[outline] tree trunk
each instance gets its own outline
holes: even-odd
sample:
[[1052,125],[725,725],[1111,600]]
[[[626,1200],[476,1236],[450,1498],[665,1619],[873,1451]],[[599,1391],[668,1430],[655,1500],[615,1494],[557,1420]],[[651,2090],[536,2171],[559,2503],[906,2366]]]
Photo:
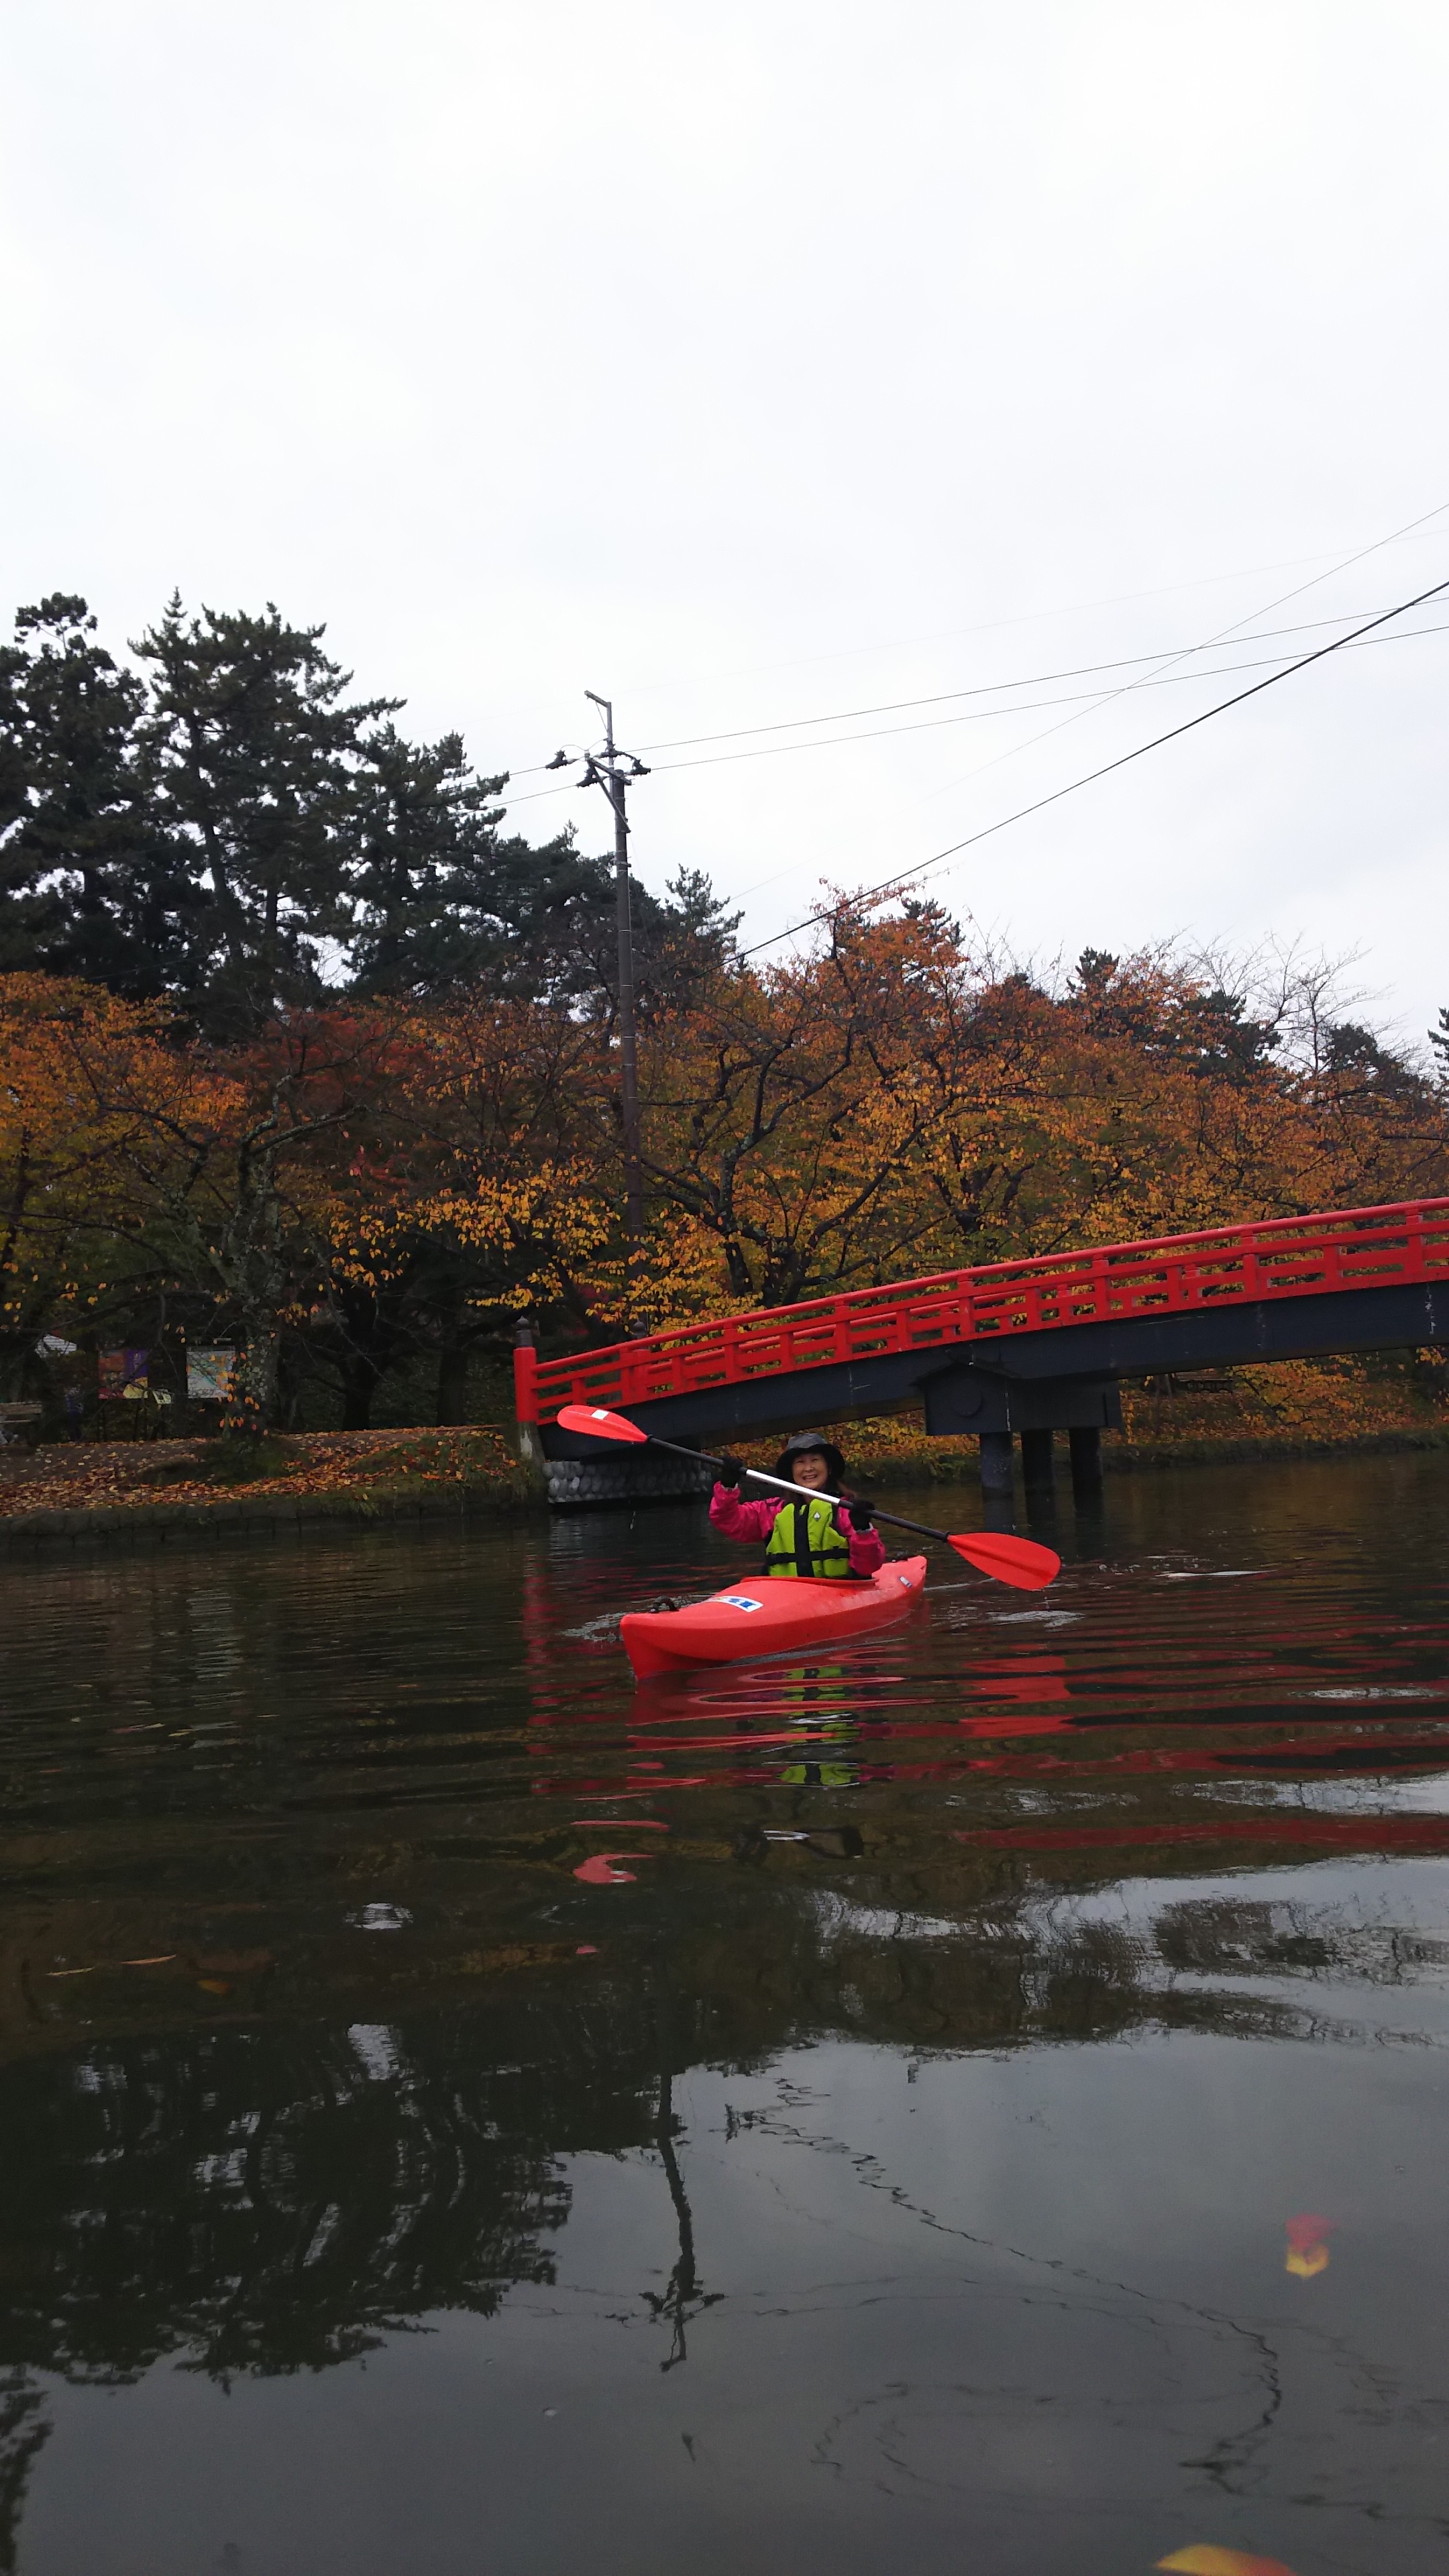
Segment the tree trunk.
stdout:
[[369,1429],[371,1405],[383,1372],[378,1363],[367,1352],[353,1352],[346,1357],[343,1367],[343,1386],[344,1406],[342,1427],[345,1431]]
[[278,1428],[285,1433],[295,1433],[301,1406],[302,1389],[294,1366],[290,1366],[284,1353],[279,1367],[276,1418]]
[[447,1343],[442,1349],[439,1362],[435,1419],[439,1426],[459,1425],[467,1420],[467,1381],[469,1354],[468,1345],[461,1343]]
[[280,1317],[288,1290],[287,1264],[282,1251],[282,1212],[269,1152],[243,1156],[235,1200],[216,1257],[216,1265],[234,1299],[241,1326],[241,1339],[232,1397],[223,1411],[222,1432],[231,1437],[259,1438],[274,1425],[277,1409],[280,1360]]
[[248,1317],[245,1328],[245,1339],[238,1355],[232,1396],[223,1413],[223,1433],[231,1437],[260,1438],[272,1425],[276,1415],[279,1359],[279,1336],[273,1311]]

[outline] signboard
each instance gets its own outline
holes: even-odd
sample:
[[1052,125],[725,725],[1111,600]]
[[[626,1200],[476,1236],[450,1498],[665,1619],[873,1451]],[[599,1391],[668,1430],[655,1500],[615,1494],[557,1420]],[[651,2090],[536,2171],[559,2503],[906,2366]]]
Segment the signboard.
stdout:
[[237,1356],[235,1347],[226,1346],[212,1349],[187,1348],[187,1396],[190,1401],[226,1402],[234,1391]]
[[123,1399],[144,1401],[148,1393],[147,1378],[150,1350],[142,1348],[100,1350],[98,1354],[98,1393],[103,1402]]

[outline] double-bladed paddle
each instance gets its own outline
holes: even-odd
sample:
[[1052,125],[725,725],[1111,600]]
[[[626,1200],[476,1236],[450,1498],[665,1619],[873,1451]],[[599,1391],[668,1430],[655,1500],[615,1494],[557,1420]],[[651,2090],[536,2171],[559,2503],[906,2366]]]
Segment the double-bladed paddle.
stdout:
[[[1043,1545],[1008,1534],[991,1532],[947,1533],[870,1505],[871,1518],[947,1545],[979,1571],[1016,1588],[1035,1590],[1049,1584],[1060,1570],[1060,1556]],[[619,1413],[577,1405],[562,1408],[557,1418],[563,1430],[607,1440],[650,1445],[719,1469],[724,1460],[651,1435]],[[849,1507],[848,1499],[791,1483],[750,1467],[746,1477],[799,1499],[803,1493],[836,1506]]]

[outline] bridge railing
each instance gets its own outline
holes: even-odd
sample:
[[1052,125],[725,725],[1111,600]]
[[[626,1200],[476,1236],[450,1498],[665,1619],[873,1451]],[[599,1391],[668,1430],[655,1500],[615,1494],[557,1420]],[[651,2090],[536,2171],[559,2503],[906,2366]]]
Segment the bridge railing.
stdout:
[[648,1337],[543,1362],[529,1349],[516,1353],[516,1399],[521,1422],[550,1421],[564,1404],[589,1403],[621,1408],[745,1381],[887,1354],[974,1343],[1083,1323],[1188,1311],[1229,1301],[1281,1300],[1380,1285],[1449,1280],[1449,1198],[1229,1226],[1209,1231],[969,1268],[811,1301],[678,1326]]

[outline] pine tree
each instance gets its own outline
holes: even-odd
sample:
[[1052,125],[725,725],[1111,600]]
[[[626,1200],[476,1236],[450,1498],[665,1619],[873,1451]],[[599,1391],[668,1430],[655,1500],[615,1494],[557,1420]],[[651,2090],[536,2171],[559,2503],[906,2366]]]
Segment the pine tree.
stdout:
[[175,984],[207,898],[184,849],[153,813],[139,758],[139,726],[145,703],[144,686],[95,641],[96,620],[81,597],[57,593],[16,614],[17,645],[0,653],[0,965],[82,977],[138,999],[152,998]]
[[[484,779],[473,772],[456,733],[429,745],[411,745],[388,724],[366,742],[359,792],[357,911],[350,953],[355,989],[364,994],[405,993],[421,1000],[484,991],[499,997],[573,1000],[609,1011],[617,972],[617,916],[613,861],[581,854],[570,831],[539,847],[501,831],[506,774]],[[636,885],[632,895],[640,1010],[677,1002],[724,961],[739,915],[726,915],[703,874],[682,870],[662,903]]]
[[536,849],[517,837],[500,838],[502,777],[476,776],[456,733],[424,746],[408,743],[390,723],[371,736],[365,747],[359,797],[355,920],[350,952],[355,988],[362,993],[406,993],[420,999],[480,988],[537,997],[569,979],[571,917],[580,905],[602,901],[597,863],[580,860],[567,833]]
[[265,616],[203,610],[189,619],[175,596],[162,619],[133,648],[151,671],[150,704],[140,730],[146,776],[156,812],[170,834],[184,842],[209,894],[205,915],[187,963],[186,992],[202,1024],[218,1037],[250,1036],[280,1009],[321,998],[333,949],[350,937],[363,742],[370,729],[402,701],[346,702],[350,676],[321,650],[322,627],[295,629],[268,603]]

